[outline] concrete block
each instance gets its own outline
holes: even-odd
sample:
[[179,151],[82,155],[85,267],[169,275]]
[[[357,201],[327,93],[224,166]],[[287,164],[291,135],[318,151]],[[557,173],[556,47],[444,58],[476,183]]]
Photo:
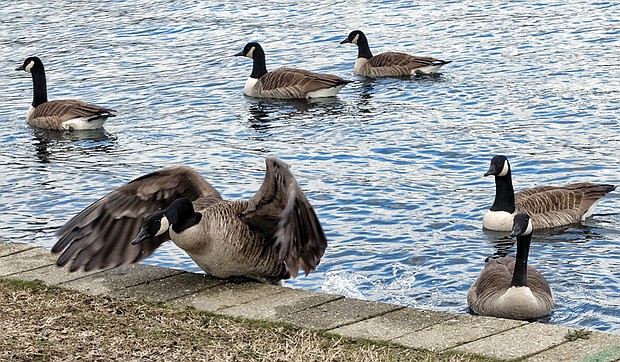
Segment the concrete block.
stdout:
[[[392,341],[408,347],[436,351],[440,351],[451,348],[472,341],[492,335],[527,324],[529,322],[470,315],[466,314],[460,315],[448,314],[449,317],[439,323],[403,336]],[[422,313],[429,313],[427,310]]]
[[78,271],[69,273],[68,268],[60,268],[54,264],[37,269],[20,272],[11,276],[17,278],[24,280],[38,280],[48,285],[56,285],[85,277],[91,275],[102,272],[101,270],[89,272]]
[[[559,325],[542,324],[534,322],[497,334],[455,347],[453,350],[483,355],[498,358],[503,360],[520,358],[539,353],[550,348],[557,346],[565,341],[564,337],[570,329]],[[497,323],[504,323],[505,319],[497,319]]]
[[218,313],[231,316],[235,316],[253,319],[274,321],[290,323],[295,325],[300,326],[300,320],[293,314],[343,297],[341,296],[290,288],[278,287],[284,290],[284,292],[271,295],[256,299],[244,304],[219,310]]
[[0,243],[0,258],[4,256],[34,248],[36,247],[34,246],[23,243],[1,242]]
[[567,362],[571,361],[590,362],[605,362],[620,361],[620,335],[616,335],[597,332],[593,332],[587,339],[580,339],[573,341],[568,341],[558,346],[540,353],[527,359],[528,362]]
[[141,264],[130,264],[119,267],[105,270],[82,278],[69,281],[60,284],[60,286],[80,291],[92,295],[108,295],[116,290],[141,284],[167,277],[183,273],[182,271],[159,267]]
[[330,332],[345,336],[388,341],[436,324],[453,317],[452,314],[422,310],[411,308],[403,308],[382,315],[330,330]]
[[287,289],[282,287],[252,282],[236,283],[232,282],[228,282],[213,287],[205,291],[193,294],[171,301],[171,304],[174,304],[193,307],[197,309],[213,312],[223,309],[241,305],[248,303],[254,300],[273,296],[277,294],[284,293]]
[[164,302],[183,297],[202,290],[214,287],[225,282],[224,280],[215,278],[204,274],[182,272],[182,273],[149,281],[145,283],[130,287],[115,290],[109,293],[111,297],[132,298],[140,301],[159,302]]
[[340,298],[288,315],[282,317],[281,320],[303,328],[320,329],[332,329],[387,313],[398,309],[402,309],[403,307],[385,303],[374,302],[340,297]]
[[0,276],[6,276],[47,266],[55,264],[55,258],[50,253],[50,252],[41,248],[31,248],[25,250],[9,254],[0,258]]

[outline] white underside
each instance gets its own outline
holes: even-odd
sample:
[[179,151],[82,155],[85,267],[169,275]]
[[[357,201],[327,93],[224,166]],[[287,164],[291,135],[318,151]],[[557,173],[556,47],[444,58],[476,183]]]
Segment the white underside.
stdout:
[[418,68],[412,70],[411,74],[414,75],[420,73],[427,74],[437,73],[439,70],[443,65],[428,65],[430,66],[426,66]]
[[549,307],[535,297],[530,288],[525,286],[517,287],[512,286],[505,293],[498,298],[495,304],[496,311],[495,315],[504,317],[522,319],[538,318],[550,313]]
[[107,118],[98,117],[100,118],[79,117],[81,118],[76,118],[63,122],[63,129],[70,130],[89,130],[102,128],[103,125],[107,119]]
[[307,98],[318,98],[331,97],[335,97],[340,90],[344,87],[344,84],[335,87],[317,90],[317,91],[310,92],[307,94]]
[[483,226],[485,229],[497,231],[512,231],[514,220],[514,214],[504,211],[494,211],[488,210],[484,216],[483,221]]

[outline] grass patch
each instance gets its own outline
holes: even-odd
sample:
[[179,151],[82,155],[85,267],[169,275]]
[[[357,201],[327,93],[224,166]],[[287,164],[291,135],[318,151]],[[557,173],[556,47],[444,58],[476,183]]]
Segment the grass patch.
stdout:
[[571,341],[575,341],[579,339],[589,339],[591,334],[593,332],[585,329],[575,329],[577,330],[572,330],[568,332],[567,333],[564,337],[566,340]]
[[27,282],[0,278],[0,325],[4,326],[0,352],[0,360],[68,361],[77,360],[198,360],[221,361],[446,361],[454,362],[469,361],[493,361],[486,358],[456,353],[437,353],[406,348],[395,344],[351,339],[324,332],[299,329],[288,325],[231,318],[189,308],[181,308],[160,304],[131,302],[104,297],[95,297],[56,287],[48,287],[38,282]]

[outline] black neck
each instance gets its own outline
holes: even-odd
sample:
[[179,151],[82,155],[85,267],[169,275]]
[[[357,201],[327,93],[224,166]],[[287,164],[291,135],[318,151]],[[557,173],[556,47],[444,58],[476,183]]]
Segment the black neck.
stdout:
[[527,265],[530,245],[532,234],[530,234],[517,236],[517,246],[516,259],[511,286],[519,287],[522,286],[528,286],[527,277]]
[[511,171],[507,171],[509,172],[504,176],[495,176],[496,194],[494,202],[490,210],[493,211],[505,211],[511,213],[511,214],[515,212],[515,202],[514,189],[512,184],[511,175]]
[[192,216],[188,217],[181,218],[179,221],[171,226],[174,232],[178,234],[190,228],[199,223],[202,217],[202,214],[198,213],[194,213]]
[[253,61],[253,68],[250,77],[258,79],[262,76],[267,73],[265,54],[262,48],[257,45],[254,49],[252,57]]
[[360,34],[357,40],[358,52],[358,58],[364,58],[369,59],[373,56],[370,50],[369,45],[367,39],[364,35]]
[[36,66],[31,69],[31,71],[33,82],[33,89],[34,93],[32,105],[34,108],[41,104],[47,102],[47,92],[45,72],[43,67],[36,67]]

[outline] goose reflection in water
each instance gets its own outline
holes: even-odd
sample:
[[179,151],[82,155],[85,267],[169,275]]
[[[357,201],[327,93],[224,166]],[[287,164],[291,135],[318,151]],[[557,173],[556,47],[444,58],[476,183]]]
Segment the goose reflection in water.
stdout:
[[34,128],[33,131],[32,143],[35,150],[35,155],[40,163],[51,163],[56,153],[84,153],[108,153],[117,148],[116,137],[108,133],[103,129],[99,129],[75,131],[64,131],[41,129]]

